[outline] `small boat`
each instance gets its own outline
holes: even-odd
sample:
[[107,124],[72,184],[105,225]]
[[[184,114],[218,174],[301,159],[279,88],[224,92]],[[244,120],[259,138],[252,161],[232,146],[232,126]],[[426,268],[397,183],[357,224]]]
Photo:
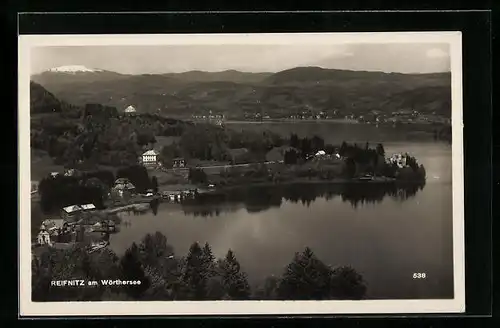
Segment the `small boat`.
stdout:
[[363,176],[358,178],[359,181],[373,181],[374,177],[373,179],[373,176],[369,175],[365,175]]

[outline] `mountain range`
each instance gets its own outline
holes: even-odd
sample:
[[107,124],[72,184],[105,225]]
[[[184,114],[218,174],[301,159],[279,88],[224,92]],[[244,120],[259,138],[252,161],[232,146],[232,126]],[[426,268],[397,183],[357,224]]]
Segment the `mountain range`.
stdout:
[[387,112],[403,109],[412,109],[427,113],[434,113],[451,117],[451,73],[409,74],[342,70],[313,67],[299,67],[275,73],[266,72],[253,73],[230,70],[219,72],[192,71],[180,73],[130,75],[76,65],[51,69],[38,74],[32,75],[31,79],[42,86],[61,101],[77,105],[83,105],[87,103],[98,103],[123,109],[130,105],[136,107],[138,112],[161,112],[165,114],[185,115],[202,114],[210,112],[224,114],[228,116],[240,116],[245,112],[264,112],[270,115],[290,115],[309,108],[315,111],[326,111],[335,109],[346,114],[375,110]]

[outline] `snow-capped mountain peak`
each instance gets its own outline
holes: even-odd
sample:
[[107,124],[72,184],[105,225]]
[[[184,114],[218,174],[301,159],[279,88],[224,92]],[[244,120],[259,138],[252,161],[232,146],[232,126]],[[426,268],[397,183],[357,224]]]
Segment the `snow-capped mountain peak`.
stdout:
[[51,72],[59,72],[68,73],[87,72],[98,72],[103,70],[98,69],[94,69],[88,68],[82,65],[67,65],[65,66],[61,66],[49,69],[48,71]]

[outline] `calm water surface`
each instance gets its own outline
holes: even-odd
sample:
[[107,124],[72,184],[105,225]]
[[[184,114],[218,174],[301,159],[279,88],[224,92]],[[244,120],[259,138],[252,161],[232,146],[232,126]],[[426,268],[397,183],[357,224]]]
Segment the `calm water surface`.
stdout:
[[[406,151],[412,153],[427,169],[427,184],[420,190],[414,190],[406,200],[391,191],[371,190],[367,188],[353,192],[349,187],[333,187],[334,191],[326,195],[313,186],[296,189],[291,196],[292,189],[279,192],[261,190],[257,199],[245,199],[245,192],[241,192],[231,200],[196,206],[189,208],[164,203],[160,205],[156,214],[133,215],[123,217],[127,224],[122,225],[121,231],[111,237],[111,248],[120,255],[134,242],[138,242],[148,233],[159,231],[166,235],[178,255],[186,255],[191,242],[209,243],[217,257],[223,257],[228,249],[232,249],[249,277],[250,284],[259,284],[270,274],[281,275],[285,267],[292,259],[294,254],[309,246],[321,260],[330,265],[350,265],[363,275],[368,287],[368,297],[377,299],[428,298],[452,298],[453,296],[451,146],[443,143],[427,142],[398,142],[388,141],[380,135],[358,136],[351,139],[357,141],[369,136],[374,142],[383,140],[387,153]],[[419,280],[411,278],[415,272],[425,272],[428,278]],[[255,198],[254,192],[247,192],[248,197]]]

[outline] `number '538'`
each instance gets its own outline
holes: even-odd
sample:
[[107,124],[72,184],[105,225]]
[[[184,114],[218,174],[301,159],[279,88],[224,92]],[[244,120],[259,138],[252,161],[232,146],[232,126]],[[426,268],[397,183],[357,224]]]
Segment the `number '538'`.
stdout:
[[413,273],[413,278],[416,279],[425,279],[426,277],[426,273]]

